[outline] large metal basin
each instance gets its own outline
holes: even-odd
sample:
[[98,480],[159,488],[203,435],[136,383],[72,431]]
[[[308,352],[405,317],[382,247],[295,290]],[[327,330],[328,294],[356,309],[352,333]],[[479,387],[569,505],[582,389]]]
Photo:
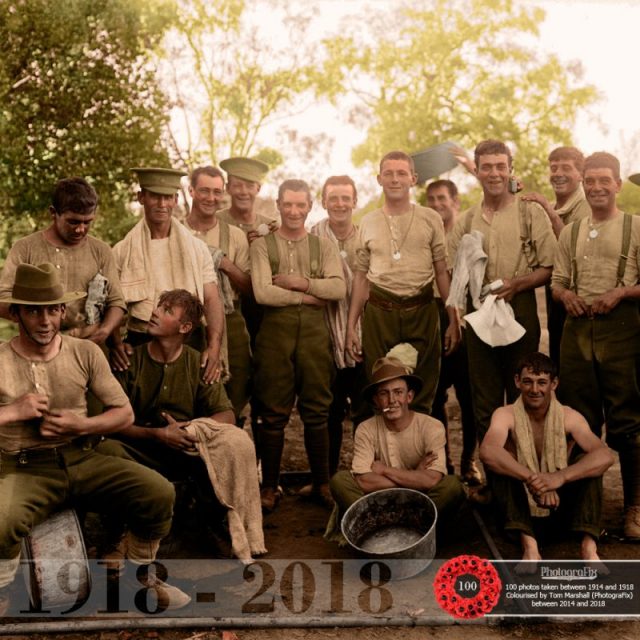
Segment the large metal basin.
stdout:
[[368,558],[386,561],[392,573],[392,579],[405,579],[420,573],[429,565],[435,556],[437,511],[434,503],[428,496],[416,490],[400,488],[392,488],[371,493],[364,496],[351,505],[342,518],[341,527],[344,536],[354,550]]

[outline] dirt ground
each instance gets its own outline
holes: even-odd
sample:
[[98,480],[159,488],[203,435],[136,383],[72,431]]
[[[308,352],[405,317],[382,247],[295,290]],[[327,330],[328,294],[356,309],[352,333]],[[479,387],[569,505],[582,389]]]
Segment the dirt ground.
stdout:
[[[344,638],[364,639],[409,640],[428,638],[490,640],[504,637],[529,639],[542,637],[600,639],[604,635],[622,640],[640,638],[640,620],[622,621],[537,623],[533,620],[517,621],[513,624],[492,624],[485,620],[467,624],[453,624],[453,620],[441,616],[442,626],[365,626],[313,628],[313,624],[288,628],[259,628],[272,625],[273,621],[258,616],[249,628],[240,627],[228,630],[214,629],[204,621],[196,628],[174,628],[152,629],[132,628],[78,633],[73,627],[64,633],[16,635],[5,636],[17,640],[54,638],[62,640],[137,640],[157,638],[161,640],[254,640]],[[326,509],[297,495],[297,491],[304,482],[303,473],[307,468],[299,419],[295,415],[288,428],[283,468],[284,496],[277,511],[265,517],[264,526],[268,554],[261,558],[268,563],[294,559],[311,562],[315,559],[334,560],[353,558],[352,552],[325,541],[322,537],[329,513]],[[622,493],[618,463],[606,473],[604,480],[604,509],[603,520],[606,530],[600,545],[601,556],[605,559],[638,559],[640,546],[625,543],[620,535],[622,524]],[[475,519],[470,507],[466,506],[459,513],[455,524],[444,538],[439,538],[436,557],[444,559],[463,554],[472,554],[493,559],[493,553]],[[176,530],[161,550],[161,557],[182,558],[210,558],[212,554],[212,541],[190,523],[188,527]],[[490,508],[480,508],[479,512],[501,556],[506,559],[518,557],[518,548],[502,537],[496,529]],[[453,458],[458,471],[461,446],[461,433],[458,407],[452,392],[448,406],[450,420],[450,439]],[[578,547],[574,541],[564,541],[551,544],[542,549],[544,557],[550,559],[577,558]],[[348,469],[352,450],[351,424],[345,425],[342,466]],[[222,543],[215,553],[224,555],[227,550]],[[365,624],[363,617],[357,624]]]

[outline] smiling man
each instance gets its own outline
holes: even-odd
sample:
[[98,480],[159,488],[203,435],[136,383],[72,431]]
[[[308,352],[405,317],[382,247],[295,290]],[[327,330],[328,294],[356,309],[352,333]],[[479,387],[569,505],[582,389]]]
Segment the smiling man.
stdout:
[[297,407],[304,426],[304,441],[312,476],[312,495],[327,505],[332,503],[329,486],[327,419],[332,398],[333,359],[329,333],[324,316],[326,302],[341,300],[345,295],[346,289],[341,261],[337,248],[330,240],[308,234],[304,226],[312,205],[309,186],[303,180],[286,180],[279,187],[277,204],[283,224],[276,232],[254,240],[250,249],[253,287],[257,302],[264,305],[264,315],[256,341],[254,397],[263,420],[260,431],[260,439],[263,479],[261,498],[263,509],[273,511],[278,501],[277,487],[284,442],[284,432],[297,396]]
[[[89,297],[68,303],[60,328],[76,337],[89,339],[97,344],[103,344],[113,329],[120,325],[126,309],[111,248],[105,243],[89,234],[90,227],[95,219],[98,202],[96,191],[83,177],[73,177],[61,180],[55,185],[50,208],[51,224],[44,230],[36,232],[18,240],[10,250],[5,262],[0,281],[0,297],[10,293],[18,264],[25,263],[35,265],[46,262],[52,263],[60,273],[63,284],[68,290],[84,291]],[[11,320],[8,304],[0,304],[0,316]]]
[[399,360],[393,357],[382,357],[374,363],[370,384],[364,389],[363,396],[375,407],[376,415],[360,424],[355,432],[353,461],[351,471],[339,471],[332,479],[330,485],[338,510],[332,517],[326,537],[335,539],[331,522],[339,524],[342,516],[352,503],[364,495],[378,490],[399,487],[422,491],[433,500],[438,511],[438,522],[446,521],[461,506],[465,493],[457,476],[447,475],[445,453],[446,436],[444,426],[434,418],[411,410],[409,407],[424,382]]
[[640,381],[638,372],[640,359],[640,318],[638,310],[640,295],[640,218],[622,212],[617,208],[616,199],[621,187],[619,160],[610,154],[599,151],[585,159],[584,176],[585,194],[591,209],[591,216],[569,224],[560,235],[552,280],[553,297],[564,305],[568,315],[563,331],[560,352],[562,386],[560,390],[562,400],[583,414],[595,435],[601,435],[603,422],[607,424],[607,443],[619,453],[623,484],[625,512],[624,532],[627,537],[640,538]]
[[580,536],[582,560],[598,560],[597,543],[601,528],[602,476],[614,461],[613,454],[591,430],[581,414],[557,401],[554,392],[558,385],[557,369],[549,357],[537,352],[522,359],[518,364],[515,384],[521,394],[515,403],[496,410],[480,450],[481,461],[493,472],[492,487],[496,504],[506,532],[518,536],[525,561],[541,560],[538,539],[542,535],[569,531]]

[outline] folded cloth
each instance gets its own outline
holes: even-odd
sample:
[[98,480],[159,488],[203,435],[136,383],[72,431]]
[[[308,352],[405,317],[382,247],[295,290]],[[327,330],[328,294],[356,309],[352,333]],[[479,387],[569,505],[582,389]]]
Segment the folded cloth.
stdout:
[[242,561],[251,561],[252,556],[266,553],[262,523],[262,515],[255,449],[248,434],[234,425],[219,423],[209,418],[199,418],[191,421],[186,430],[197,437],[196,449],[206,465],[210,480],[216,496],[220,503],[229,510],[227,515],[233,553]]
[[220,270],[220,264],[225,254],[221,249],[215,247],[209,246],[209,250],[213,260],[214,267],[218,281],[220,293],[224,306],[224,314],[231,314],[234,310],[234,300],[233,291],[228,276],[224,272]]
[[480,309],[464,316],[464,320],[470,325],[481,340],[492,347],[505,346],[513,343],[520,339],[526,332],[525,328],[515,320],[515,316],[511,305],[493,294],[488,294],[484,300]]
[[[517,460],[533,472],[551,473],[564,468],[568,467],[568,452],[566,436],[564,426],[564,409],[553,392],[549,409],[545,418],[543,442],[541,459],[539,460],[536,452],[533,433],[528,415],[520,396],[514,404],[514,419]],[[527,492],[531,514],[535,517],[544,517],[550,515],[549,509],[541,508],[536,504],[531,495]]]
[[488,256],[483,249],[483,234],[479,231],[475,230],[462,236],[457,250],[449,296],[446,302],[446,306],[452,306],[459,309],[466,309],[466,302],[467,288],[471,297],[474,308],[479,309],[481,305],[481,296],[482,288]]

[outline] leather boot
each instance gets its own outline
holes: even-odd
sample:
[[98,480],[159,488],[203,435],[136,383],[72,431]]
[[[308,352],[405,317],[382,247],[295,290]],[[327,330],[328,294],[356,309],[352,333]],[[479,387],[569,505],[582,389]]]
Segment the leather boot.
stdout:
[[329,479],[329,464],[328,460],[329,440],[328,429],[326,423],[317,425],[304,425],[304,443],[307,454],[314,487],[316,489],[323,485],[328,485]]

